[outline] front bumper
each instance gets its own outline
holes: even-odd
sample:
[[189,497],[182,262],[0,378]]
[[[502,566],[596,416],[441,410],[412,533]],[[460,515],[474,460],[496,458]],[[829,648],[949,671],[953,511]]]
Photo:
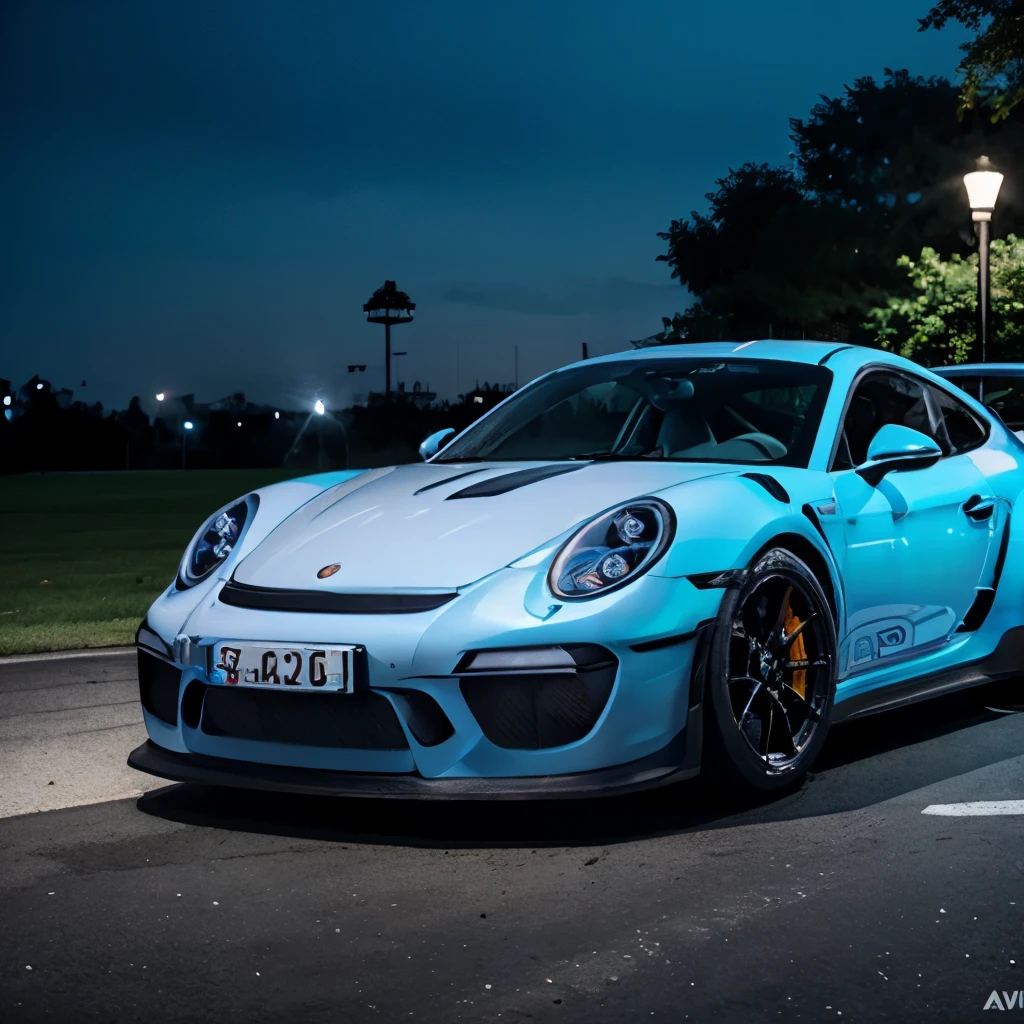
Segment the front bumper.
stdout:
[[[398,615],[314,614],[243,609],[219,601],[212,586],[182,615],[183,594],[162,598],[151,609],[139,643],[164,659],[167,670],[178,674],[161,709],[143,695],[144,717],[152,744],[133,753],[132,766],[167,778],[292,791],[449,798],[536,797],[578,795],[631,790],[687,777],[700,765],[700,687],[693,686],[702,633],[696,627],[714,616],[721,594],[697,590],[685,580],[648,577],[602,600],[565,606],[550,614],[550,597],[537,592],[537,574],[523,570],[506,570],[459,594],[458,599],[436,610]],[[509,731],[496,736],[494,721],[485,721],[458,668],[470,651],[546,646],[598,645],[612,652],[618,665],[602,708],[584,735],[538,749],[516,748]],[[325,694],[259,694],[250,700],[235,687],[227,694],[197,666],[173,661],[177,634],[250,639],[257,643],[357,642],[365,648],[369,684],[359,701]],[[268,713],[276,717],[277,708],[253,707],[277,699],[324,711],[324,721],[280,724],[273,742],[260,731]],[[215,696],[220,721],[205,722],[208,703],[193,707],[195,693]],[[524,706],[500,678],[494,682],[512,716]],[[349,744],[339,739],[358,718],[366,728]],[[225,727],[227,711],[251,719],[246,728]],[[420,712],[442,711],[440,733]],[[564,711],[563,694],[555,689],[550,700]],[[487,688],[487,679],[480,679],[475,693]]]
[[168,780],[285,793],[330,796],[430,800],[511,800],[589,798],[623,795],[673,784],[696,776],[699,772],[701,741],[700,716],[694,716],[686,731],[657,753],[621,766],[555,776],[495,778],[425,778],[417,773],[401,774],[375,774],[301,768],[174,752],[147,741],[131,752],[127,762],[130,767]]

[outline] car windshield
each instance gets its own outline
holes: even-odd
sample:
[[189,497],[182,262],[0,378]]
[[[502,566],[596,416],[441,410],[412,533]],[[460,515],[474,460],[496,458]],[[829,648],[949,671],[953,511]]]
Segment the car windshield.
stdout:
[[831,372],[823,367],[792,362],[760,360],[718,360],[679,357],[598,361],[556,372],[527,387],[483,418],[441,452],[434,461],[636,459],[658,458],[679,461],[806,466],[831,382]]

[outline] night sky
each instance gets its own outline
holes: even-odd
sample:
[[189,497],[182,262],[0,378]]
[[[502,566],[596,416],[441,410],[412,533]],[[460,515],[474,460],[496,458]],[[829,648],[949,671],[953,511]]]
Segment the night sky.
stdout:
[[[383,329],[366,325],[360,306],[389,277],[418,303],[416,321],[395,332],[399,377],[450,395],[481,380],[511,382],[518,343],[520,382],[578,356],[584,340],[594,355],[623,348],[689,301],[655,257],[664,247],[655,233],[704,203],[715,179],[746,160],[786,162],[788,116],[805,116],[821,92],[833,96],[856,77],[903,66],[918,74],[952,74],[957,58],[955,31],[917,33],[929,0],[738,2],[734,0],[510,0],[506,3],[223,0],[4,0],[0,5],[0,375],[21,383],[36,372],[93,400],[123,408],[132,394],[195,392],[204,401],[239,389],[255,400],[298,406],[318,393],[334,403],[383,384]],[[363,378],[346,374],[349,361],[369,364]]]

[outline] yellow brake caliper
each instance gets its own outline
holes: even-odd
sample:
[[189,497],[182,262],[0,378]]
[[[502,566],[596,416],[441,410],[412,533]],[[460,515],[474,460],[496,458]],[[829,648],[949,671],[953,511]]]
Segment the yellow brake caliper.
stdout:
[[[803,633],[795,639],[787,653],[788,659],[793,662],[806,662],[807,657]],[[792,688],[802,699],[806,699],[806,670],[802,668],[793,670],[791,684]],[[800,627],[801,621],[793,613],[791,605],[787,604],[784,629],[788,635]]]

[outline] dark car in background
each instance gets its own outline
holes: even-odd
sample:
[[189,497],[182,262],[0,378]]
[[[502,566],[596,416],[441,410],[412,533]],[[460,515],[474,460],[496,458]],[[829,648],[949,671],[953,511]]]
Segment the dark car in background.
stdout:
[[934,369],[933,372],[953,383],[995,412],[1011,430],[1024,440],[1024,363],[985,363],[981,364],[966,364]]

